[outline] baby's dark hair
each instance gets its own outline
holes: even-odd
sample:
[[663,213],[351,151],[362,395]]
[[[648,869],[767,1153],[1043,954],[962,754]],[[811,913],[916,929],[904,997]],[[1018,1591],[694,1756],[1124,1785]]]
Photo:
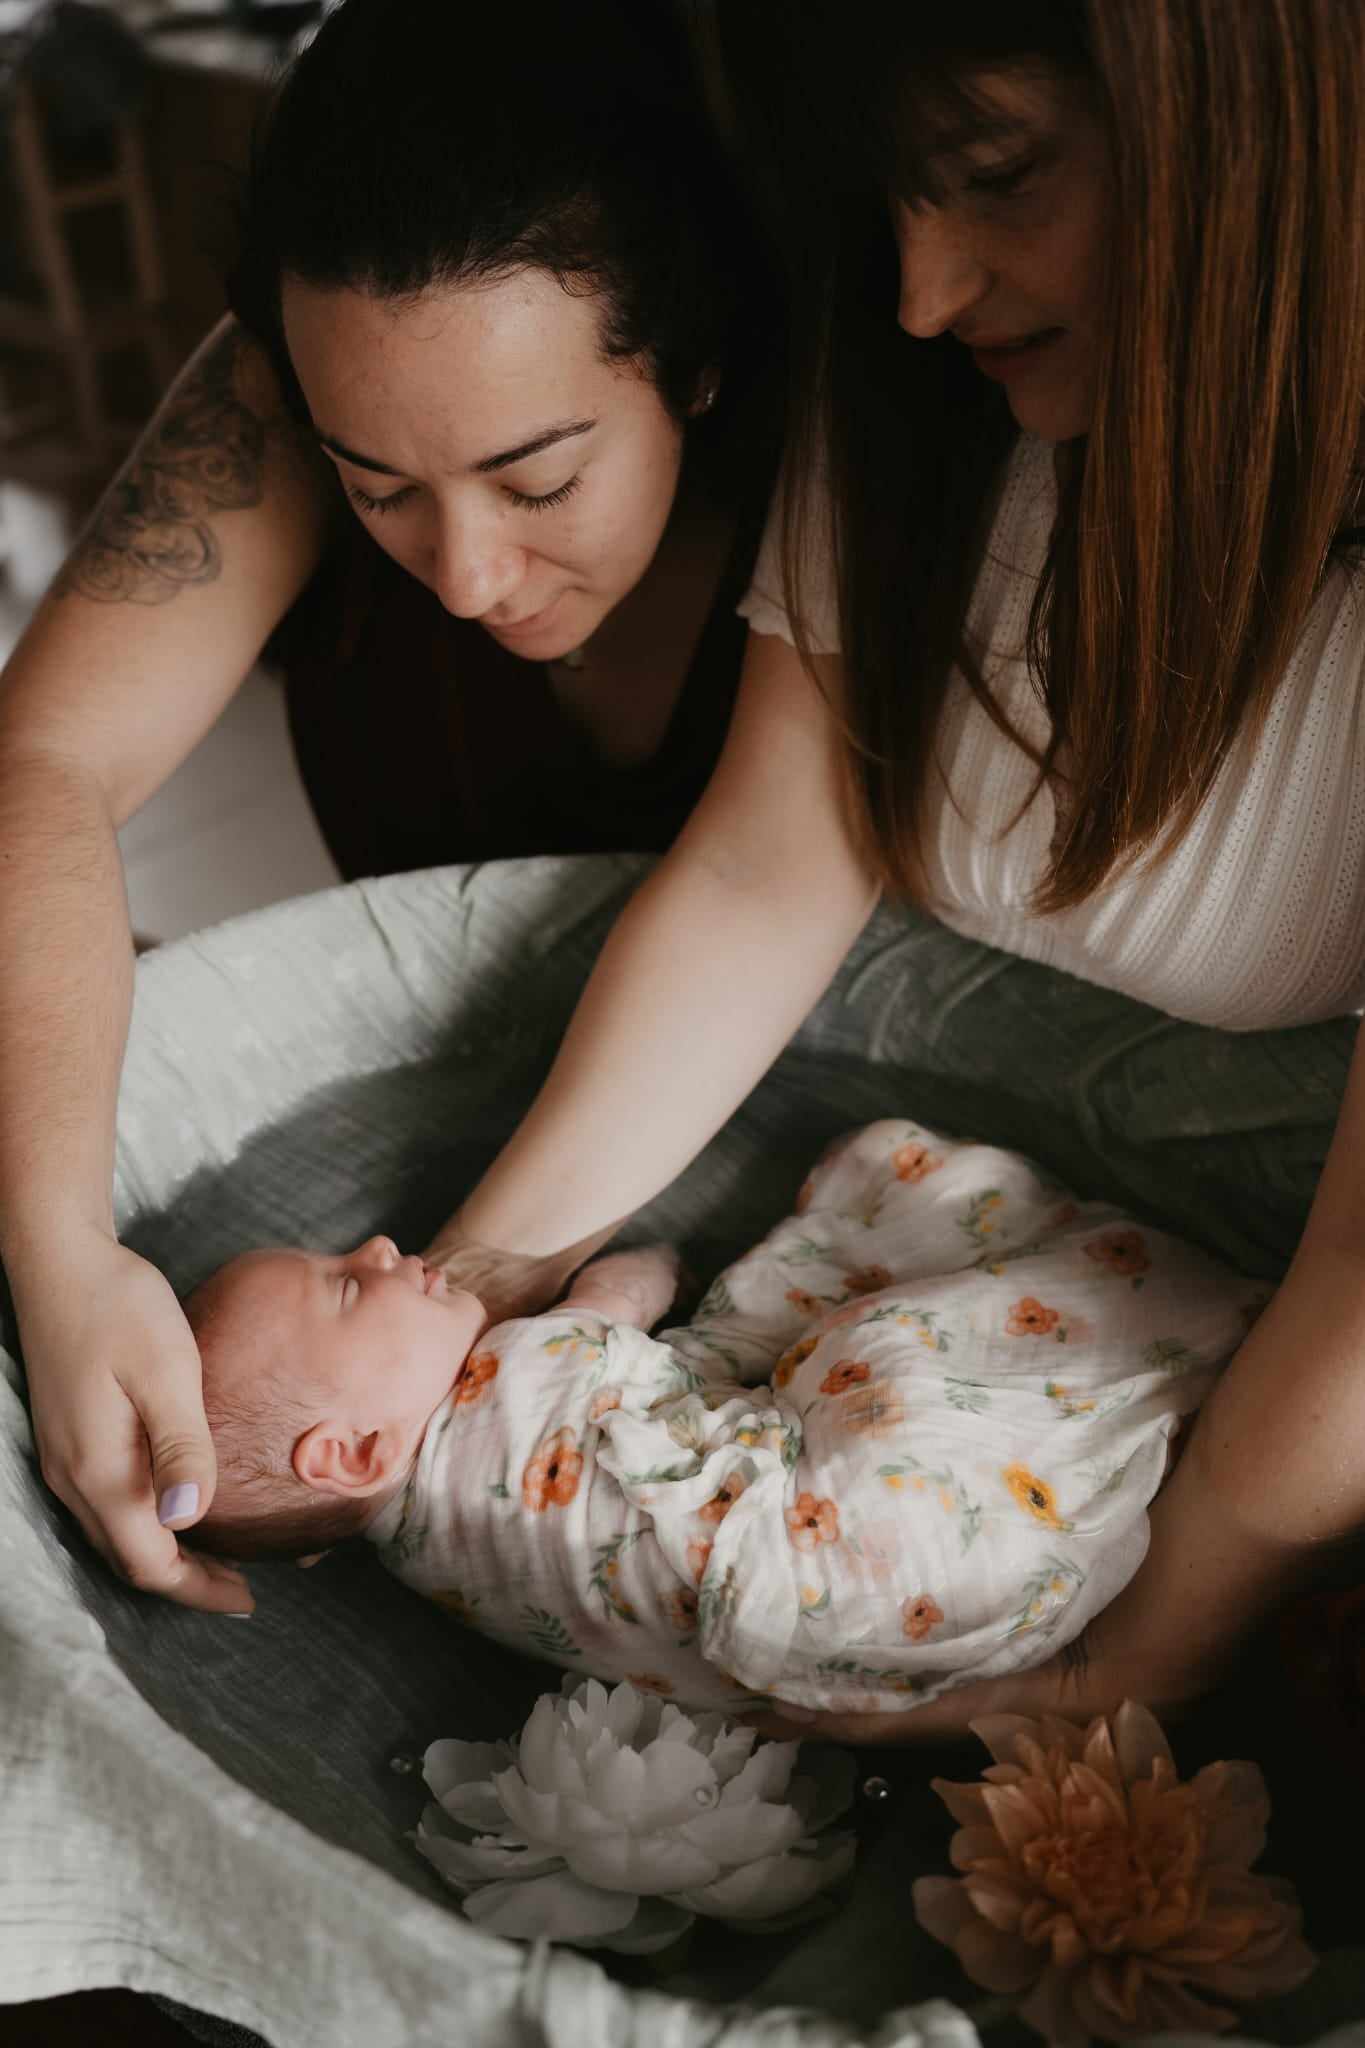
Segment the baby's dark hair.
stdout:
[[660,0],[519,0],[516,6],[465,5],[458,0],[343,0],[285,76],[258,132],[242,213],[239,257],[228,283],[233,311],[269,347],[291,400],[303,408],[280,329],[280,288],[286,274],[323,289],[353,288],[401,301],[434,286],[491,282],[528,266],[549,272],[569,291],[602,295],[604,354],[645,363],[666,405],[681,418],[696,399],[701,381],[760,354],[774,294],[756,235],[706,121],[680,11]]
[[[209,1512],[185,1536],[195,1548],[235,1559],[307,1556],[358,1534],[372,1510],[369,1500],[346,1500],[314,1491],[297,1477],[292,1466],[293,1445],[318,1418],[301,1403],[282,1372],[267,1333],[249,1333],[226,1312],[226,1268],[219,1269],[181,1303],[201,1354],[204,1405],[217,1456],[218,1482]],[[227,1376],[218,1369],[226,1345],[254,1344],[252,1383],[260,1399],[243,1401],[240,1375]]]

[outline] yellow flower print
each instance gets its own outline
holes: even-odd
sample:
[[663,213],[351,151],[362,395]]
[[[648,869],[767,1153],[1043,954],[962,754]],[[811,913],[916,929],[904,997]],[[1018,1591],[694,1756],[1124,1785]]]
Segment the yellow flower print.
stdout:
[[796,1369],[815,1349],[819,1340],[815,1337],[806,1337],[790,1347],[778,1360],[774,1369],[772,1384],[777,1387],[784,1387],[789,1383]]
[[1063,1530],[1071,1526],[1057,1514],[1055,1495],[1051,1487],[1019,1463],[1004,1468],[1002,1475],[1012,1495],[1036,1520],[1053,1529]]

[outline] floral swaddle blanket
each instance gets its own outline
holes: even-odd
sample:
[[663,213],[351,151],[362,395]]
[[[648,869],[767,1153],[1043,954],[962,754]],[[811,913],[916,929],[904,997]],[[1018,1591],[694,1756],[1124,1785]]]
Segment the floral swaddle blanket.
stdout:
[[1191,1248],[1098,1204],[1076,1204],[1020,1156],[887,1119],[840,1141],[815,1168],[788,1217],[714,1283],[691,1323],[657,1338],[572,1311],[519,1320],[488,1331],[430,1426],[410,1486],[370,1531],[395,1573],[483,1632],[575,1671],[632,1682],[690,1705],[740,1707],[758,1693],[834,1710],[890,1710],[1051,1656],[1128,1582],[1147,1548],[1147,1507],[1167,1468],[1172,1437],[1246,1333],[1264,1292]]

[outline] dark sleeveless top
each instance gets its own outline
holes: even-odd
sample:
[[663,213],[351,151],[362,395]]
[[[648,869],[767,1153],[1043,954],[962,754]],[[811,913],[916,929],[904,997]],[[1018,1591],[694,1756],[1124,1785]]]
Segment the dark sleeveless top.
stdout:
[[284,672],[291,732],[305,787],[332,855],[346,879],[438,864],[547,853],[665,850],[704,788],[725,737],[747,630],[734,608],[747,586],[761,528],[762,507],[754,504],[742,524],[661,744],[645,763],[617,767],[598,756],[585,732],[556,701],[543,667],[509,655],[478,625],[452,618],[430,592],[389,558],[356,523],[338,537],[312,583],[277,635],[266,657]]

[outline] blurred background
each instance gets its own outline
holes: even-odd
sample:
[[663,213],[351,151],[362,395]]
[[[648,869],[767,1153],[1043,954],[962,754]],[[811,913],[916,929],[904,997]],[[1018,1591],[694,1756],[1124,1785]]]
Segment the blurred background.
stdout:
[[[276,72],[326,12],[325,0],[0,0],[0,661],[6,657],[88,512],[178,367],[223,311],[221,270],[253,121]],[[304,797],[288,739],[282,690],[258,669],[201,746],[122,833],[133,926],[140,944],[155,943],[264,903],[329,884],[338,878]]]

